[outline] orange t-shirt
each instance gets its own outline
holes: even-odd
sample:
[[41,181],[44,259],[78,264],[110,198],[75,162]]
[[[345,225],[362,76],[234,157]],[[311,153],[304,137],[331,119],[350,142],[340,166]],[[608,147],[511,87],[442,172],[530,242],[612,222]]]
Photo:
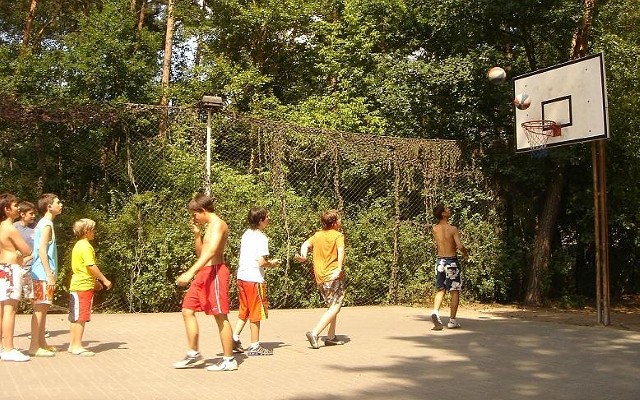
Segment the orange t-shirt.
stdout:
[[309,240],[312,248],[313,256],[313,263],[316,282],[319,284],[331,280],[331,277],[338,264],[338,248],[344,248],[344,235],[340,232],[333,229],[317,231]]

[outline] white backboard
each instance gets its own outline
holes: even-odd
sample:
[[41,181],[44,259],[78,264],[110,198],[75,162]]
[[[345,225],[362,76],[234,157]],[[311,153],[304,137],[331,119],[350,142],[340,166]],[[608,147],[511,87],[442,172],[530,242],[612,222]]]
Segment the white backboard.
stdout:
[[514,96],[524,92],[531,97],[531,105],[524,111],[515,107],[516,152],[531,151],[530,146],[521,124],[526,121],[535,120],[552,120],[561,126],[561,135],[548,138],[547,147],[549,147],[608,138],[609,134],[608,121],[608,110],[606,90],[606,80],[603,54],[597,54],[525,74],[514,78]]

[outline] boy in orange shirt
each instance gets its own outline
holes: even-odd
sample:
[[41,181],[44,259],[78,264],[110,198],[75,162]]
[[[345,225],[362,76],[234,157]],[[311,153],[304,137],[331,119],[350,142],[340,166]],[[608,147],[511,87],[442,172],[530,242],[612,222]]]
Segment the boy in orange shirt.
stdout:
[[328,326],[328,335],[324,342],[326,346],[341,345],[345,343],[338,339],[335,335],[337,315],[340,311],[345,292],[345,286],[343,269],[344,255],[344,236],[339,230],[341,226],[340,214],[335,210],[327,210],[320,217],[323,229],[317,232],[302,244],[300,251],[295,257],[298,262],[305,262],[310,249],[313,253],[313,264],[316,283],[328,307],[314,328],[310,331],[306,332],[306,336],[312,348],[319,349],[318,341],[320,333]]

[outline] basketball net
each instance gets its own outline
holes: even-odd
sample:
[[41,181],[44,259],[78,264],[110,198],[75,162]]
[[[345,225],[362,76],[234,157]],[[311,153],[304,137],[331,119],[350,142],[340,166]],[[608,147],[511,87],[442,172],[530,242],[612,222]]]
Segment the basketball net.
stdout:
[[549,138],[551,137],[560,136],[561,130],[560,126],[553,121],[549,120],[534,120],[523,122],[521,125],[529,143],[531,151],[535,151],[545,149]]

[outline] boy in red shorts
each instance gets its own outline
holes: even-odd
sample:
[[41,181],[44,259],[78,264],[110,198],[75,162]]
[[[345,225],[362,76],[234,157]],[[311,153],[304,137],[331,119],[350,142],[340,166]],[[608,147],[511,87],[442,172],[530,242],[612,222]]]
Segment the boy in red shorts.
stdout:
[[241,241],[237,279],[239,299],[239,306],[238,319],[233,333],[234,351],[243,352],[239,336],[248,320],[250,321],[251,343],[247,351],[247,356],[273,355],[273,350],[262,347],[259,340],[260,328],[260,321],[268,318],[268,307],[264,268],[278,267],[281,261],[277,259],[269,259],[268,237],[262,232],[269,224],[270,220],[267,210],[261,207],[252,207],[249,212],[247,218],[250,228],[244,232]]
[[94,249],[90,242],[95,236],[95,221],[83,218],[74,223],[73,228],[74,235],[78,240],[72,250],[72,275],[69,290],[70,299],[69,304],[70,340],[68,352],[76,356],[85,357],[95,356],[93,352],[84,348],[82,344],[82,338],[84,333],[85,323],[91,320],[91,310],[97,279],[107,289],[111,288],[111,283],[103,274],[97,265]]
[[[227,317],[229,310],[228,290],[229,280],[229,272],[224,259],[224,251],[228,237],[228,227],[225,221],[214,213],[214,202],[212,198],[203,194],[198,194],[189,202],[188,209],[192,219],[191,228],[195,236],[194,240],[197,259],[193,266],[177,278],[176,283],[180,286],[186,286],[191,282],[182,302],[182,314],[186,331],[189,350],[184,359],[173,364],[173,368],[189,368],[203,364],[204,361],[199,351],[199,331],[197,319],[195,313],[201,311],[214,316],[218,327],[224,355],[220,363],[206,367],[211,371],[229,371],[236,370],[238,366],[233,354],[232,329]],[[206,228],[202,236],[200,228],[203,224]]]

